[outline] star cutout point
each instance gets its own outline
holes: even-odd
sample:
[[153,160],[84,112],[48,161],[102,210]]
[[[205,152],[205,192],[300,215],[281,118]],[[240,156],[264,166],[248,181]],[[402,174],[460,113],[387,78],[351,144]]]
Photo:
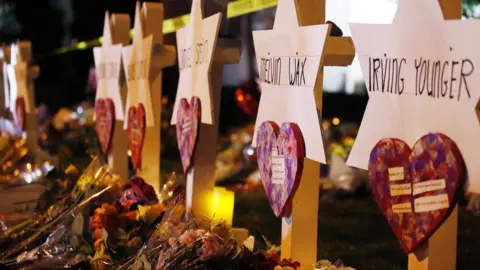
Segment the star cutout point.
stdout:
[[134,23],[134,27],[133,42],[141,42],[144,38],[143,20],[142,11],[140,4],[137,0],[136,5]]
[[475,161],[480,154],[480,146],[476,143],[480,135],[480,127],[475,109],[480,97],[480,77],[477,70],[480,65],[480,56],[476,45],[476,36],[471,34],[480,30],[480,22],[473,20],[444,20],[437,0],[401,0],[392,24],[379,25],[359,24],[351,24],[350,27],[368,91],[369,99],[356,141],[349,156],[348,164],[365,170],[368,166],[370,152],[378,141],[385,138],[399,138],[412,146],[420,138],[430,132],[440,132],[450,137],[458,146],[467,166],[470,182],[469,189],[480,193],[480,167],[476,166]]
[[105,13],[104,25],[102,41],[102,45],[111,45],[113,44],[112,37],[112,33],[111,29],[112,25],[109,13],[107,10]]

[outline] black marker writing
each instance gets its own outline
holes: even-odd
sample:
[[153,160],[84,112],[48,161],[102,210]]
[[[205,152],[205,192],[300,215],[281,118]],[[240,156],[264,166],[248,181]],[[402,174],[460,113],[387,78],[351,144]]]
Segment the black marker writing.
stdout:
[[289,81],[290,85],[300,86],[305,85],[306,82],[304,70],[307,59],[306,57],[301,58],[297,57],[292,57],[294,58],[289,58]]
[[138,61],[129,65],[128,64],[127,72],[127,76],[129,81],[137,80],[146,79],[145,68],[145,66],[144,61]]
[[415,60],[415,95],[427,95],[433,98],[444,98],[461,100],[460,99],[462,92],[465,92],[468,98],[470,98],[470,94],[469,85],[467,80],[474,70],[474,66],[471,60],[467,59],[463,59],[458,61],[452,60],[443,61],[419,58]]
[[96,71],[98,79],[113,79],[118,78],[118,62],[101,62],[98,66]]
[[99,64],[96,70],[98,80],[102,80],[106,78],[106,67],[105,63],[99,63]]
[[196,50],[197,56],[195,64],[199,65],[205,63],[206,63],[207,59],[208,49],[208,40],[203,40],[202,38],[202,41],[197,43],[196,46]]
[[380,91],[383,93],[392,93],[400,95],[404,92],[404,79],[401,73],[402,71],[402,65],[406,64],[407,62],[405,58],[388,58],[385,53],[383,58],[375,58],[369,57],[369,76],[368,91]]
[[281,58],[279,57],[271,57],[269,58],[261,58],[261,63],[259,73],[260,80],[266,83],[270,84],[279,85],[281,81]]
[[191,61],[191,48],[186,48],[182,49],[179,49],[179,66],[180,70],[193,67],[192,66]]

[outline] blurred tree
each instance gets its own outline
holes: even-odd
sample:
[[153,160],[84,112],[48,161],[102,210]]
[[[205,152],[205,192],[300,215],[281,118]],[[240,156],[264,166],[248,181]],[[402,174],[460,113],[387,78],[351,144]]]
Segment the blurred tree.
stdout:
[[480,17],[480,0],[462,0],[463,2],[463,16],[467,18],[476,18]]
[[0,1],[0,41],[3,43],[8,43],[14,40],[20,33],[22,29],[21,25],[18,21],[15,12],[16,7],[15,3],[11,3],[4,1]]

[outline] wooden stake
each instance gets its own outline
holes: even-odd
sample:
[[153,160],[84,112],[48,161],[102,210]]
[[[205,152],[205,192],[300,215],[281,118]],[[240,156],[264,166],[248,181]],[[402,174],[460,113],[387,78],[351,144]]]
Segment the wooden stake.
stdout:
[[[435,270],[439,269],[446,270],[452,270],[456,269],[457,238],[458,216],[458,205],[457,205],[445,222],[438,229],[423,245],[417,248],[415,252],[408,255],[408,270]],[[445,19],[448,20],[461,19],[462,13],[462,0],[438,0],[442,10]]]
[[[128,167],[128,157],[127,153],[128,149],[128,143],[127,132],[123,128],[123,120],[116,120],[112,141],[112,146],[108,158],[108,162],[109,166],[115,174],[117,174],[123,179],[128,179],[129,174]],[[105,40],[105,32],[104,35],[104,39],[103,44],[110,45],[121,44],[124,46],[130,44],[130,36],[129,32],[130,26],[130,18],[128,14],[112,14],[110,19],[111,31],[111,41]],[[127,86],[124,73],[121,69],[120,74],[119,84],[121,101],[122,101],[124,114],[125,112],[125,106],[127,91]],[[122,69],[123,69],[123,65],[121,65]]]
[[151,127],[146,127],[146,134],[142,154],[142,167],[139,175],[148,183],[153,186],[157,193],[160,191],[160,178],[161,172],[160,168],[161,140],[161,131],[162,121],[161,117],[162,99],[162,68],[175,65],[176,54],[176,50],[174,46],[163,45],[163,38],[162,29],[164,17],[164,13],[163,4],[157,3],[144,2],[141,11],[141,15],[144,37],[153,35],[153,43],[150,73],[150,82],[151,98],[154,116],[155,125]]
[[288,218],[282,218],[282,230],[281,253],[281,257],[286,259],[290,258],[301,263],[300,269],[312,269],[312,265],[317,261],[317,239],[318,217],[318,211],[320,176],[320,163],[309,159],[304,159],[304,165],[301,182],[292,202],[292,215]]
[[[312,265],[317,261],[317,240],[319,191],[320,169],[320,163],[305,158],[301,182],[299,187],[292,202],[292,213],[291,218],[282,218],[282,240],[281,244],[282,250],[281,258],[290,258],[301,263],[301,269],[313,269]],[[327,37],[323,57],[320,64],[314,89],[319,118],[321,120],[323,85],[323,66],[347,66],[351,64],[355,55],[355,51],[353,43],[350,37]],[[325,23],[325,0],[296,0],[297,10],[297,14],[300,26],[316,25]]]
[[458,222],[458,204],[444,223],[440,227],[424,244],[408,255],[408,270],[435,270],[439,269],[446,270],[452,270],[456,269],[457,232]]

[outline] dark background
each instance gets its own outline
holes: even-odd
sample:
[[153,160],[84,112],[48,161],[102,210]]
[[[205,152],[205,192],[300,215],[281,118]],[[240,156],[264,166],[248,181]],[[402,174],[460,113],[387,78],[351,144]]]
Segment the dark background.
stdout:
[[[129,13],[133,22],[136,0],[0,0],[0,43],[7,44],[18,39],[31,41],[33,45],[34,63],[40,66],[41,76],[35,81],[36,91],[36,104],[44,103],[48,106],[50,113],[55,113],[60,107],[71,106],[87,98],[87,81],[89,69],[93,64],[93,57],[91,49],[60,54],[52,53],[57,49],[65,46],[69,46],[76,41],[90,40],[102,36],[105,10],[109,10],[112,13]],[[323,118],[338,117],[342,120],[360,122],[367,100],[367,96],[352,96],[340,94],[324,94]],[[228,122],[233,124],[248,121],[235,104],[234,95],[235,88],[224,88],[222,95],[222,123]],[[170,100],[174,99],[178,80],[177,66],[164,69],[163,92]],[[189,12],[191,2],[187,0],[164,0],[165,12],[165,18],[175,17]],[[475,17],[474,7],[478,4],[478,0],[464,0],[464,16],[469,17]],[[229,20],[229,30],[234,36],[240,32],[238,28],[238,18]],[[171,34],[165,37],[165,42],[172,44],[176,37]],[[222,124],[222,130],[229,128]]]

